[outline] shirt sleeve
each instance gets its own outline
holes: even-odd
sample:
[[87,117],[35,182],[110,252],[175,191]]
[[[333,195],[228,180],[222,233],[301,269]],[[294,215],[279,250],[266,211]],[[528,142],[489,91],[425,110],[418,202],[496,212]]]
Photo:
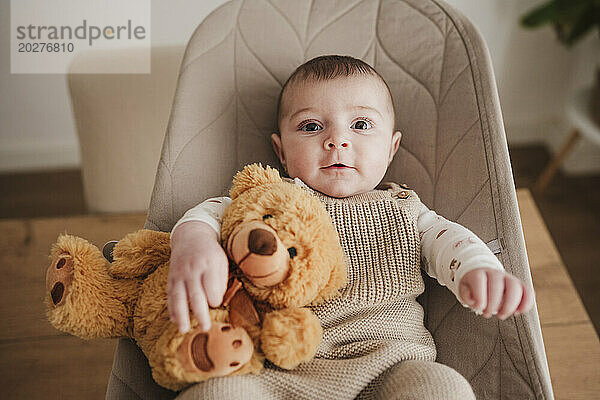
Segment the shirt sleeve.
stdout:
[[177,221],[171,232],[174,232],[176,228],[184,222],[195,221],[204,222],[208,224],[220,235],[220,231],[223,215],[226,208],[233,201],[228,197],[214,197],[207,200],[188,210],[181,219]]
[[477,268],[489,268],[505,270],[498,259],[481,239],[468,229],[461,225],[448,220],[422,205],[417,222],[421,245],[421,259],[423,267],[427,274],[452,291],[461,304],[465,305],[460,298],[458,289],[461,278],[468,272]]

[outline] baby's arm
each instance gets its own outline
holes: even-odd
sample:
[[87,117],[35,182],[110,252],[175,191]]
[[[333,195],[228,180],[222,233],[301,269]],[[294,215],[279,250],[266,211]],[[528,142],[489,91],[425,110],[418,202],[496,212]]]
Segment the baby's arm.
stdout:
[[227,257],[220,245],[220,223],[224,210],[231,200],[225,197],[209,199],[186,212],[173,228],[171,235],[171,250],[170,267],[167,286],[168,308],[171,321],[176,324],[182,333],[188,332],[190,326],[188,301],[197,320],[205,331],[210,328],[208,305],[215,307],[221,303],[227,284],[228,262]]
[[418,228],[421,239],[421,256],[426,272],[451,290],[460,302],[481,313],[486,317],[497,314],[499,319],[504,319],[511,315],[528,311],[533,306],[533,289],[511,274],[506,272],[501,264],[481,239],[465,227],[445,219],[423,205],[418,220]]

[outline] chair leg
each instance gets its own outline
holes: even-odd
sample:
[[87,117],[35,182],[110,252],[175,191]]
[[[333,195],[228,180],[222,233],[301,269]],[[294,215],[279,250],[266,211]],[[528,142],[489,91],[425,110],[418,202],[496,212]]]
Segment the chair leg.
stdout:
[[580,138],[580,134],[578,130],[574,129],[542,173],[533,188],[536,192],[541,194],[545,189],[568,154]]

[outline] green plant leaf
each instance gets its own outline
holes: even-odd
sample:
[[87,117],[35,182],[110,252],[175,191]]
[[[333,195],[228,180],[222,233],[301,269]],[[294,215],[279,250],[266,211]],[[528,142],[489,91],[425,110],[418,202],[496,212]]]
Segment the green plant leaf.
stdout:
[[600,22],[596,18],[596,13],[591,12],[587,12],[581,14],[579,19],[572,25],[570,30],[567,34],[564,41],[568,46],[572,45],[579,39],[583,36],[596,25]]
[[545,24],[551,22],[557,21],[560,17],[560,12],[559,8],[556,3],[550,2],[545,4],[534,9],[521,18],[521,22],[523,26],[530,28],[534,28]]
[[597,0],[552,0],[528,12],[522,19],[523,26],[534,28],[549,23],[560,23],[570,25],[577,21],[582,13],[592,12],[596,6]]
[[521,24],[527,28],[536,28],[548,24],[553,25],[559,40],[567,46],[571,46],[591,29],[597,26],[600,30],[600,0],[551,0],[535,8],[526,14],[521,18]]

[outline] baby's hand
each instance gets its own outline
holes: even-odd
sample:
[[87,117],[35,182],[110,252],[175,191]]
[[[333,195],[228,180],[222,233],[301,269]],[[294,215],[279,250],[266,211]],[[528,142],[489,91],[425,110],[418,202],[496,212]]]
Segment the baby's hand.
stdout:
[[167,286],[168,308],[171,321],[177,325],[181,333],[187,332],[190,328],[188,300],[197,320],[204,331],[209,330],[211,325],[208,306],[217,307],[221,304],[227,286],[228,264],[228,259],[218,240],[216,232],[206,223],[194,221],[190,221],[182,224],[176,228],[171,237],[171,250],[170,267]]
[[488,268],[477,268],[466,273],[462,278],[459,287],[459,293],[462,301],[476,311],[482,311],[484,317],[488,318],[496,314],[499,319],[503,320],[512,315],[518,315],[529,311],[533,305],[534,293],[533,289],[517,278],[513,275],[504,271]]

